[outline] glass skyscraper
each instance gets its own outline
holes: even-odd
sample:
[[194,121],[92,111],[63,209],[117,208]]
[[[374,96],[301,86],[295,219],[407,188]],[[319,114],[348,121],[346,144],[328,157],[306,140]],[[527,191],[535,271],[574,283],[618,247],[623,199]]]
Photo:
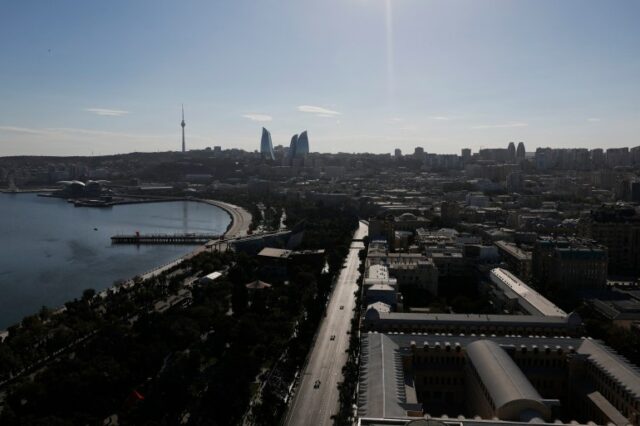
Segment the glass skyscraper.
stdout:
[[263,127],[262,130],[262,135],[261,139],[260,152],[263,158],[270,160],[275,160],[275,157],[272,142],[271,135],[269,131]]
[[299,136],[297,140],[296,151],[296,155],[299,156],[303,156],[307,154],[309,154],[309,143],[307,131],[305,129]]

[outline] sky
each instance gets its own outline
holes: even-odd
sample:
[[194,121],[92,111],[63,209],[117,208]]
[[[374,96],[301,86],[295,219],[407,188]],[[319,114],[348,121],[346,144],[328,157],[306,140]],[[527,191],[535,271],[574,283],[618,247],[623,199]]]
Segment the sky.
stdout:
[[87,1],[78,0],[0,0],[0,155],[99,155],[137,151],[180,150],[180,107],[185,104],[187,148],[198,149],[216,145],[253,151],[259,148],[262,125],[271,131],[274,145],[287,145],[292,135],[308,129],[311,151],[392,153],[396,147],[407,153],[419,146],[432,153],[459,153],[461,148],[506,147],[509,141],[524,141],[529,152],[538,147],[616,147],[640,145],[640,1],[543,0],[133,0]]

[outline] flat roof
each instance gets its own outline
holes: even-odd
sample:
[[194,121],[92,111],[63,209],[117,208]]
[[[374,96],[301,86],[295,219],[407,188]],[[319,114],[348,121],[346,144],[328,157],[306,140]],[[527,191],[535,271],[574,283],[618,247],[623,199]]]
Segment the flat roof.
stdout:
[[280,258],[285,259],[289,257],[291,255],[292,251],[283,249],[268,247],[264,247],[258,254],[258,256],[268,257],[275,258]]
[[369,267],[367,273],[367,278],[374,279],[388,279],[389,277],[389,273],[388,268],[384,265],[378,264],[374,264]]
[[561,309],[530,287],[507,270],[500,268],[495,268],[491,270],[492,282],[500,287],[504,290],[509,290],[515,293],[522,301],[527,302],[520,304],[531,314],[537,314],[545,316],[557,316],[566,317],[567,313]]
[[499,248],[502,249],[519,260],[532,260],[532,253],[523,250],[513,243],[511,243],[506,241],[500,240],[493,243]]
[[[494,325],[511,325],[516,324],[520,326],[552,325],[557,326],[570,325],[574,322],[569,320],[571,317],[554,317],[519,315],[470,314],[427,313],[416,313],[412,312],[408,313],[395,312],[385,313],[380,312],[378,321],[417,323],[431,323],[445,325],[474,324],[485,325],[489,324]],[[575,320],[576,325],[579,325],[580,320]]]
[[222,276],[222,273],[217,271],[214,271],[202,277],[201,279],[205,279],[213,281],[214,280],[215,280],[221,276]]
[[489,341],[503,349],[527,347],[548,348],[552,350],[574,351],[584,355],[618,383],[623,388],[631,392],[636,398],[640,396],[640,370],[618,355],[599,341],[590,338],[550,337],[528,337],[469,335],[456,335],[449,333],[386,333],[368,332],[361,335],[362,359],[360,373],[360,392],[358,396],[358,416],[373,418],[398,418],[409,419],[403,405],[407,402],[404,396],[404,371],[400,361],[403,354],[410,355],[412,343],[419,347],[440,345],[441,347],[459,345],[466,349],[474,342],[482,340]]
[[622,387],[630,391],[636,398],[640,397],[640,369],[616,353],[611,349],[593,340],[586,340],[579,346],[577,353],[589,355],[589,360],[599,367],[600,369],[604,371],[616,382]]

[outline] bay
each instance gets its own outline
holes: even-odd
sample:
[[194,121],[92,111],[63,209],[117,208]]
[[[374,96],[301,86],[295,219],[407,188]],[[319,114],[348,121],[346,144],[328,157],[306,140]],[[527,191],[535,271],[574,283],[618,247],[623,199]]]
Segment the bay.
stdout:
[[67,301],[81,296],[83,290],[89,288],[99,291],[112,286],[116,280],[127,279],[173,260],[193,250],[193,245],[112,245],[110,237],[116,234],[147,233],[224,233],[231,220],[224,210],[207,204],[189,201],[120,205],[109,208],[94,208],[76,207],[62,199],[39,197],[35,194],[0,194],[0,330],[20,321],[24,316],[35,313],[44,305],[53,308],[61,306]]

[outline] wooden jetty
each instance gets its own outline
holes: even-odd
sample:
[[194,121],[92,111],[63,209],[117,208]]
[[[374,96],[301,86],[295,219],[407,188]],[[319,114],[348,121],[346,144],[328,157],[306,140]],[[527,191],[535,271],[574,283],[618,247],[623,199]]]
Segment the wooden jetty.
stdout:
[[193,233],[181,234],[137,234],[125,235],[116,235],[111,237],[112,244],[172,244],[176,245],[180,244],[197,245],[204,244],[212,240],[217,240],[221,238],[221,235],[213,234],[197,234]]

